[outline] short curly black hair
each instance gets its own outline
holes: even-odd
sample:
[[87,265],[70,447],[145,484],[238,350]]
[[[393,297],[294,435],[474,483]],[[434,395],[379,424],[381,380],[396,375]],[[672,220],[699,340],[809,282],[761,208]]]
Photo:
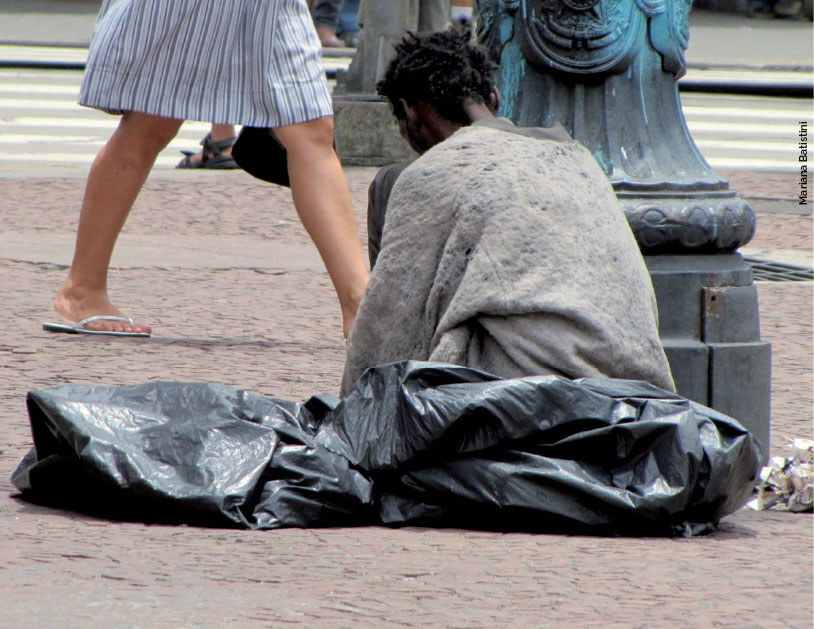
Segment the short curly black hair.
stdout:
[[413,105],[419,101],[423,101],[435,107],[441,115],[450,120],[464,125],[470,122],[462,104],[467,97],[483,104],[489,104],[494,85],[493,76],[497,68],[485,48],[473,43],[468,30],[458,27],[453,27],[447,30],[424,35],[409,34],[395,46],[396,54],[382,79],[377,85],[378,93],[389,101],[397,118],[404,119],[405,114],[400,104],[400,98]]

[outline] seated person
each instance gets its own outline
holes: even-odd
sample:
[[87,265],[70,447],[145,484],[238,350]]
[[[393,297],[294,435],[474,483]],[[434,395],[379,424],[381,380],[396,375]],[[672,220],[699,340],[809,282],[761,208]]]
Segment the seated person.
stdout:
[[544,129],[519,128],[494,115],[499,101],[492,77],[495,67],[483,48],[469,43],[467,33],[452,31],[404,38],[377,89],[391,104],[402,134],[421,156],[401,171],[386,171],[379,184],[395,180],[387,205],[381,248],[348,343],[342,395],[367,367],[404,359],[427,360],[473,367],[505,378],[553,374],[571,378],[599,376],[643,380],[672,391],[675,387],[658,334],[658,317],[651,279],[625,216],[609,182],[589,151],[570,137],[561,126]]

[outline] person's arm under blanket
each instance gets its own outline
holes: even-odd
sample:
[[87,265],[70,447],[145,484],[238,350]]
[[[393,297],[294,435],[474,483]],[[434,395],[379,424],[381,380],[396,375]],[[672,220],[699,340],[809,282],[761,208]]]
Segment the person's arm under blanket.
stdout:
[[368,254],[371,272],[375,266],[381,247],[381,243],[385,220],[387,205],[394,185],[401,172],[412,162],[408,161],[404,161],[382,167],[377,173],[368,190],[367,228],[368,232]]

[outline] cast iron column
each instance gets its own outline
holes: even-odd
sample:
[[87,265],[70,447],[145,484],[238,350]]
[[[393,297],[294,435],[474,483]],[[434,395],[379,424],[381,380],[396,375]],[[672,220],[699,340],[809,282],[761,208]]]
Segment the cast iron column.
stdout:
[[685,71],[684,53],[689,37],[690,0],[476,0],[479,39],[500,63],[498,83],[503,99],[501,113],[521,126],[547,126],[558,121],[591,151],[611,180],[650,269],[659,304],[661,337],[680,393],[739,419],[767,447],[769,434],[770,345],[760,340],[756,291],[749,268],[735,250],[753,238],[756,222],[754,212],[704,160],[688,131],[679,100],[677,80]]

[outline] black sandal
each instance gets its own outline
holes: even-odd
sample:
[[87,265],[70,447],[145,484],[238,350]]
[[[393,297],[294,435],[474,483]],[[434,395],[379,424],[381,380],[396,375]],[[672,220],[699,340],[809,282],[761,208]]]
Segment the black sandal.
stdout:
[[195,169],[199,168],[212,169],[239,169],[238,165],[232,156],[223,154],[223,150],[231,147],[235,144],[236,138],[232,137],[217,141],[213,141],[210,132],[200,143],[203,147],[203,155],[201,160],[192,160],[196,153],[191,151],[181,151],[185,156],[176,166],[176,168],[186,168]]

